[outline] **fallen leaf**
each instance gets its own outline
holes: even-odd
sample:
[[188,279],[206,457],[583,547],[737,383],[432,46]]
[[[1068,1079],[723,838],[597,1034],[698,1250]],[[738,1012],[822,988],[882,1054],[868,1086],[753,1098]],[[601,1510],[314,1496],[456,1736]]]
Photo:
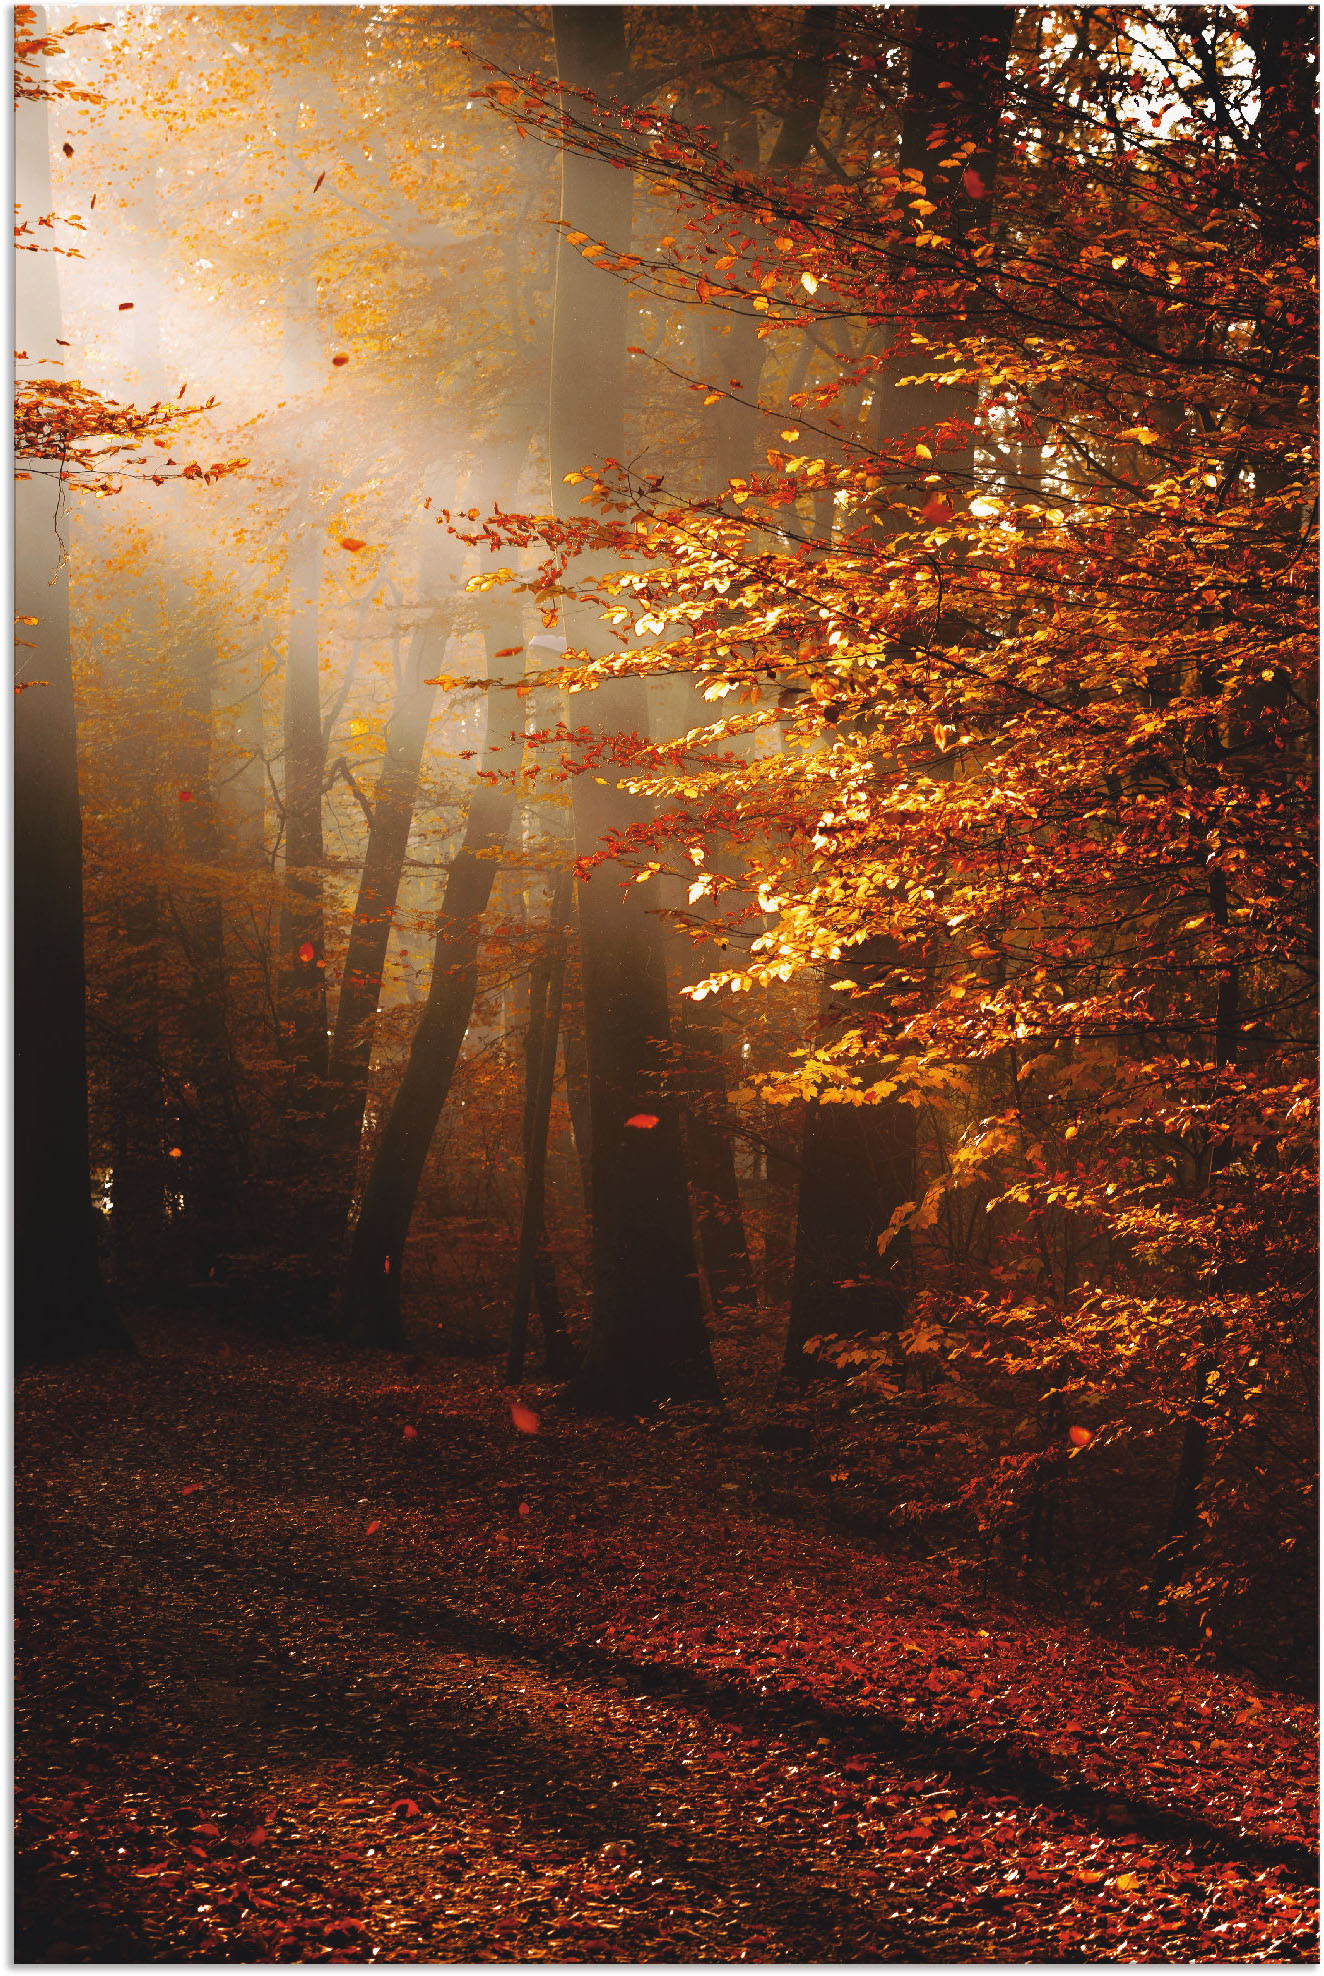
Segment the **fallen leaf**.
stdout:
[[643,1130],[648,1130],[657,1126],[660,1121],[657,1115],[641,1112],[633,1115],[625,1121],[627,1126]]

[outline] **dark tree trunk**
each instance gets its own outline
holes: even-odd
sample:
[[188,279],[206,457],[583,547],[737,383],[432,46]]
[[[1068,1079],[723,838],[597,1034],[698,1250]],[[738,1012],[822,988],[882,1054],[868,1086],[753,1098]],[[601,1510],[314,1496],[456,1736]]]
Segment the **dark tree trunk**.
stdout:
[[522,1378],[530,1303],[536,1298],[543,1330],[546,1371],[554,1377],[568,1377],[573,1367],[550,1258],[545,1250],[545,1205],[547,1149],[564,981],[571,888],[569,873],[557,876],[552,897],[546,947],[534,966],[530,991],[530,1017],[526,1045],[526,1084],[524,1129],[525,1189],[513,1300],[507,1378],[512,1384]]
[[[69,631],[68,577],[57,461],[21,462],[30,476],[15,489],[15,614],[37,622],[20,624],[13,746],[14,899],[14,1346],[17,1363],[60,1360],[102,1348],[133,1349],[106,1296],[97,1259],[89,1163],[81,820]],[[54,355],[61,326],[55,256],[22,255],[16,296],[18,344],[36,364]],[[16,108],[16,198],[30,217],[52,211],[46,105],[24,101]],[[45,32],[40,11],[34,33]]]
[[[880,1256],[877,1243],[895,1211],[914,1196],[916,1113],[909,1104],[888,1101],[864,1107],[816,1102],[807,1108],[790,1319],[785,1356],[785,1373],[801,1382],[816,1370],[804,1347],[813,1336],[897,1333],[903,1321],[909,1278],[909,1248],[904,1234]],[[899,164],[922,171],[948,237],[958,240],[990,219],[996,130],[1013,16],[1009,8],[920,8],[912,52]],[[900,1022],[888,1012],[891,1000],[911,993],[924,971],[923,956],[899,954],[892,942],[876,940],[853,952],[825,982],[822,1021],[827,1032],[863,1017],[881,1036]],[[899,386],[895,380],[914,363],[911,359],[886,365],[876,378],[874,422],[880,443],[974,413],[970,395],[933,386]],[[973,480],[973,447],[969,442],[958,453],[944,452],[939,461],[958,488]],[[943,169],[940,161],[970,140],[979,147],[961,171]],[[903,509],[878,529],[880,543],[910,522]],[[835,985],[843,977],[871,990],[854,1000]],[[922,491],[902,496],[916,507],[927,495]]]
[[333,1092],[335,1152],[343,1168],[350,1168],[357,1148],[365,1110],[377,1012],[385,962],[412,822],[420,770],[437,691],[434,683],[449,634],[450,612],[442,607],[414,633],[388,732],[384,761],[373,792],[371,823],[339,994],[330,1063]]
[[[587,1408],[630,1409],[668,1397],[715,1397],[717,1389],[703,1318],[676,1101],[664,1088],[669,1030],[665,957],[650,884],[621,889],[616,872],[602,868],[579,887],[579,930],[591,1111],[594,1293],[590,1345],[572,1391]],[[629,290],[585,260],[563,235],[558,249],[551,385],[549,448],[554,506],[562,516],[580,513],[563,476],[588,462],[619,461],[624,451],[624,376]],[[624,12],[619,6],[552,9],[560,80],[607,100],[623,92],[626,67]],[[563,154],[561,215],[566,225],[625,250],[631,223],[632,177],[595,158]],[[595,853],[607,835],[640,814],[606,760],[573,781],[575,846],[580,857]],[[583,703],[595,736],[648,732],[643,682],[631,679],[604,685]],[[603,628],[593,611],[581,606],[567,612],[567,635],[575,648],[602,649]],[[657,1119],[651,1127],[629,1124],[641,1116]]]
[[290,525],[287,671],[284,710],[284,859],[285,871],[280,998],[282,1037],[294,1073],[293,1104],[305,1118],[316,1117],[323,1102],[327,1058],[322,808],[325,759],[319,684],[319,599],[322,557],[321,530],[302,502]]
[[472,796],[462,845],[450,866],[436,928],[429,991],[401,1081],[370,1169],[348,1259],[343,1302],[344,1328],[364,1342],[391,1349],[403,1342],[400,1290],[405,1247],[423,1169],[467,1031],[477,988],[479,938],[516,800],[515,776],[524,749],[512,698],[499,690],[519,677],[494,652],[519,642],[504,620],[488,637],[490,679],[497,683],[488,696],[483,764],[497,779],[479,784]]

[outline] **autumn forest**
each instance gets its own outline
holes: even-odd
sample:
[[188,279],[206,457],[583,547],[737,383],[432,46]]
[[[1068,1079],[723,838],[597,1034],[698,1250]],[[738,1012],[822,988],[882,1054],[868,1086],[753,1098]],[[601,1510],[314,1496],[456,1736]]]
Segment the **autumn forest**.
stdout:
[[1314,1963],[1317,1956],[1317,9],[1275,6],[18,6],[12,886],[18,1962]]

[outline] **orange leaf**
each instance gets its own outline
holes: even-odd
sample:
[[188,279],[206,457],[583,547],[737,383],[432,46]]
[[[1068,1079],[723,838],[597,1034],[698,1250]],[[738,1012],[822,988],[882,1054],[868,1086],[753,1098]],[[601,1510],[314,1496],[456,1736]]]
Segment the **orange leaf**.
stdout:
[[365,1536],[371,1536],[379,1532],[382,1526],[380,1520],[373,1520],[367,1526],[365,1532]]
[[1073,1426],[1068,1430],[1070,1442],[1077,1447],[1085,1447],[1093,1440],[1093,1430],[1080,1426]]
[[305,963],[311,963],[315,958],[315,946],[310,942],[304,941],[298,949],[298,959]]
[[344,354],[338,354],[332,358],[333,367],[340,367],[346,365],[349,360],[348,356]]
[[418,1431],[413,1425],[405,1425],[403,1429],[403,1437],[407,1443],[418,1439]]
[[643,1130],[651,1130],[660,1123],[658,1116],[644,1112],[640,1112],[633,1115],[625,1121],[627,1127],[631,1127]]
[[951,502],[943,494],[934,493],[925,503],[921,511],[925,520],[936,526],[951,520],[954,512]]
[[365,541],[358,538],[349,537],[341,539],[340,546],[348,552],[355,553],[362,550],[366,545]]
[[539,1431],[540,1422],[538,1414],[521,1402],[511,1401],[511,1415],[513,1424],[519,1432],[532,1435]]

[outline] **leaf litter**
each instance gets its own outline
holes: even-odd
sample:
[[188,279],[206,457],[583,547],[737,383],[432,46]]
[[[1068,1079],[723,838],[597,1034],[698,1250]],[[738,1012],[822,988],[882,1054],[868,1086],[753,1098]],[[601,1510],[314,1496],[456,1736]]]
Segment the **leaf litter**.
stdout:
[[[962,1591],[936,1565],[891,1555],[812,1509],[795,1518],[767,1507],[766,1476],[780,1465],[735,1431],[577,1420],[540,1393],[535,1436],[488,1374],[433,1359],[385,1390],[378,1371],[328,1350],[238,1346],[224,1363],[173,1347],[134,1366],[90,1365],[26,1374],[20,1396],[17,1920],[22,1961],[941,1961],[1306,1962],[1316,1959],[1315,1712],[1306,1703],[1170,1650],[1138,1648]],[[213,1478],[205,1494],[177,1509],[189,1472]]]

